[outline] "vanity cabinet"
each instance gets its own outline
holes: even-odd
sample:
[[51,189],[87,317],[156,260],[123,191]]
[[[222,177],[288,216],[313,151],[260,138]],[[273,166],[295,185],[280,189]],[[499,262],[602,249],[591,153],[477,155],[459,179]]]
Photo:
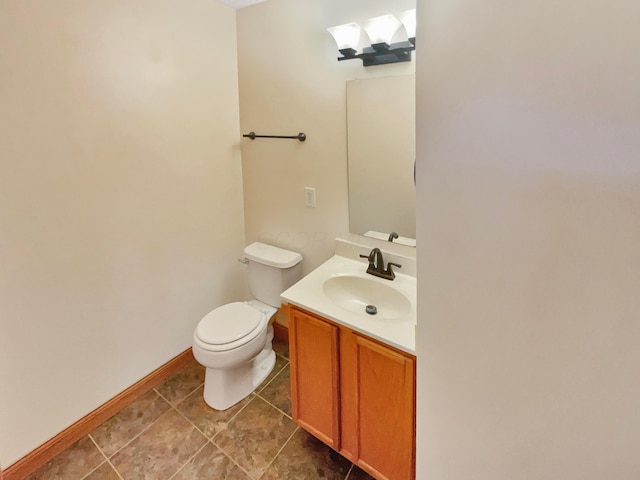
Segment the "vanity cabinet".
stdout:
[[390,347],[341,325],[292,306],[289,325],[290,345],[292,414],[295,421],[302,427],[379,480],[409,480],[414,478],[415,464],[415,357]]

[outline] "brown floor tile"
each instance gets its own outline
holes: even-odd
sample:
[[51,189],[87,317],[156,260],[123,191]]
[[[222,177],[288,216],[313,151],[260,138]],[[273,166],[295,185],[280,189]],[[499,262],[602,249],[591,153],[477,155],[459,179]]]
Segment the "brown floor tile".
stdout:
[[120,480],[119,476],[111,465],[107,461],[95,470],[89,475],[83,478],[83,480]]
[[105,459],[99,450],[89,437],[85,436],[34,472],[28,476],[25,480],[47,480],[51,479],[60,480],[76,480],[81,478],[100,465]]
[[273,346],[274,351],[279,355],[287,359],[289,359],[289,343],[283,340],[274,337],[272,344]]
[[348,480],[375,480],[374,477],[373,477],[358,467],[354,465],[353,468],[348,477]]
[[188,464],[184,466],[172,480],[223,480],[251,480],[249,476],[245,473],[235,464],[221,451],[211,443],[208,443]]
[[[24,480],[93,480],[168,479],[175,474],[175,480],[223,479],[228,480],[310,480],[323,479],[344,480],[352,464],[298,427],[283,412],[291,415],[289,366],[288,359],[288,343],[276,340],[273,347],[277,352],[275,368],[256,392],[226,411],[216,411],[205,404],[203,397],[204,367],[194,362],[134,402]],[[354,465],[347,480],[374,480],[371,476]],[[105,461],[100,449],[111,458],[111,464]]]
[[351,467],[351,463],[314,437],[302,429],[299,428],[260,480],[314,480],[318,479],[337,480],[344,480]]
[[175,408],[178,410],[202,432],[209,438],[211,438],[226,426],[231,419],[254,397],[251,395],[229,409],[223,411],[215,410],[206,404],[203,397],[204,387],[201,386],[188,397],[179,403]]
[[154,389],[173,405],[186,397],[197,388],[204,383],[205,375],[205,368],[193,360],[180,371],[167,379],[161,384]]
[[124,480],[137,479],[151,480],[160,479],[168,479],[184,465],[206,442],[206,438],[192,425],[176,411],[172,409],[163,415],[146,430],[112,457],[111,461]]
[[291,417],[290,377],[289,364],[259,393],[259,396],[263,398]]
[[254,397],[251,401],[233,420],[228,427],[216,435],[213,440],[216,444],[251,476],[257,479],[263,473],[296,428],[292,420],[282,414],[258,397]]
[[154,421],[170,408],[169,404],[156,393],[155,391],[151,390],[128,406],[112,417],[91,433],[91,437],[107,456],[110,456],[134,438]]
[[288,360],[281,356],[276,355],[276,361],[273,369],[267,377],[254,391],[259,392],[266,387],[273,378],[281,372],[283,368],[285,368],[288,364]]

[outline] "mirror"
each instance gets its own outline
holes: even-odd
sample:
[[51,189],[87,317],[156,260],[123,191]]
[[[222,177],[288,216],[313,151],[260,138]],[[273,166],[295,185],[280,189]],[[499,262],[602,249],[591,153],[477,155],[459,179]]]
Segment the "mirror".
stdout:
[[415,246],[415,196],[414,173],[415,147],[415,74],[351,80],[347,82],[348,173],[349,189],[349,220],[350,232],[387,240],[392,231],[400,236],[394,242]]

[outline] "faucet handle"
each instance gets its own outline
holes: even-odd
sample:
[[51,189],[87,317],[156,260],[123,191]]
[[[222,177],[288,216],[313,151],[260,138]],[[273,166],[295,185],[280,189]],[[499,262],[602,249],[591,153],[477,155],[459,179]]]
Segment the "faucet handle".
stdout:
[[395,275],[391,267],[394,266],[398,268],[399,268],[403,267],[399,264],[391,262],[390,261],[387,265],[387,268],[386,273],[392,276],[392,278],[395,278]]
[[374,264],[375,261],[373,256],[371,254],[367,255],[363,254],[358,255],[362,258],[366,258],[368,260],[369,264],[369,268],[372,268]]
[[391,267],[394,266],[401,269],[401,265],[396,263],[390,262],[388,262],[387,267],[385,273],[388,277],[384,277],[391,280],[395,279],[395,274],[392,269]]

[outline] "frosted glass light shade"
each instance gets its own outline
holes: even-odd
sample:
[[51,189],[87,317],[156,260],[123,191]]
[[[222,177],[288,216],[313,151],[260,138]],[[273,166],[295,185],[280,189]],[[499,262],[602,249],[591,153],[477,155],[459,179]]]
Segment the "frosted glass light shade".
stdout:
[[371,44],[385,43],[390,44],[393,36],[402,23],[392,15],[385,15],[383,16],[377,17],[367,20],[364,24],[364,28],[371,41]]
[[399,19],[404,26],[407,33],[408,38],[415,38],[416,34],[416,9],[412,9],[404,12],[400,14]]
[[348,49],[352,49],[356,50],[360,40],[360,34],[361,28],[356,22],[332,27],[327,29],[336,42],[339,50]]

